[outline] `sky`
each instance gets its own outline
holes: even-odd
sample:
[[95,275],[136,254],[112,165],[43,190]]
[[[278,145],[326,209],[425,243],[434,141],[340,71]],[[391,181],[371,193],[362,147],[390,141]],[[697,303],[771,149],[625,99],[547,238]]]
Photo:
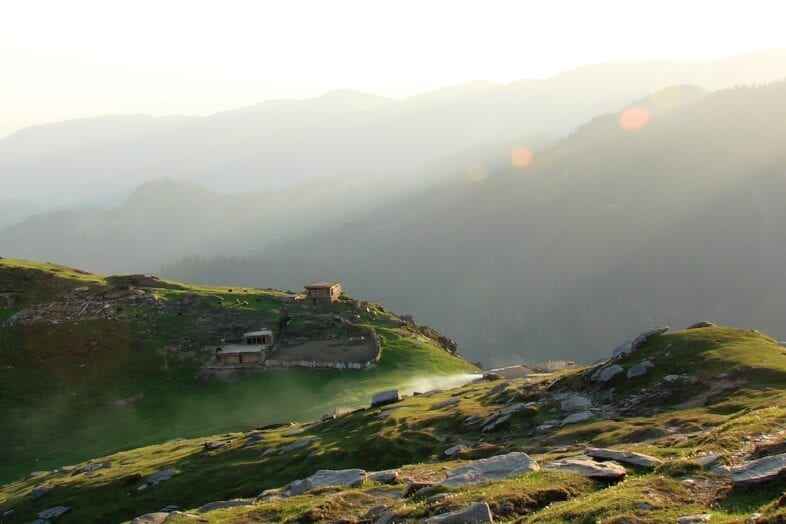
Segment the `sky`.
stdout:
[[343,87],[397,98],[473,80],[507,82],[524,78],[543,78],[574,67],[601,62],[645,59],[710,60],[767,48],[786,48],[786,32],[782,27],[786,6],[782,1],[633,0],[489,0],[470,2],[455,0],[316,0],[258,1],[140,0],[120,2],[101,0],[5,0],[0,3],[0,136],[31,124],[112,113],[203,114],[250,105],[270,98],[305,98]]

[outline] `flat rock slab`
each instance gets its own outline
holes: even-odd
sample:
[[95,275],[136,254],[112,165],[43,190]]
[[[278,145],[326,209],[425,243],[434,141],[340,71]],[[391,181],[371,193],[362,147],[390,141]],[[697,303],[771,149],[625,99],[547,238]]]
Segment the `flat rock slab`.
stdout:
[[377,482],[384,484],[392,484],[398,481],[400,473],[400,470],[396,469],[388,469],[390,470],[385,470],[367,473],[367,479],[372,481]]
[[138,516],[131,520],[129,524],[160,524],[165,522],[168,517],[169,517],[170,513],[166,512],[155,512]]
[[583,395],[575,394],[561,401],[560,406],[560,410],[567,412],[575,412],[584,411],[591,407],[593,403],[591,399]]
[[399,389],[393,389],[380,392],[373,395],[371,403],[371,408],[375,407],[389,404],[398,402],[402,400],[402,398]]
[[523,452],[512,452],[507,454],[471,461],[465,465],[449,471],[446,478],[441,485],[450,486],[460,486],[480,483],[507,478],[525,473],[539,470],[540,468],[536,461]]
[[786,454],[779,454],[751,461],[741,465],[730,468],[732,482],[736,485],[751,485],[771,481],[783,477],[786,473]]
[[155,485],[159,483],[170,479],[175,476],[177,472],[173,470],[163,470],[152,474],[147,477],[146,482],[148,484]]
[[231,500],[210,502],[203,505],[197,510],[200,513],[208,512],[214,510],[254,505],[254,499],[233,499]]
[[595,459],[608,460],[613,460],[640,467],[649,468],[653,468],[663,464],[663,461],[655,457],[639,453],[629,451],[589,447],[585,451],[585,455]]
[[563,419],[560,424],[562,426],[582,422],[590,419],[594,417],[594,413],[587,411],[581,411],[572,414]]
[[552,462],[544,466],[546,470],[578,473],[579,474],[592,479],[606,481],[614,481],[622,479],[626,474],[625,468],[616,462],[597,462],[589,458],[583,457],[567,458]]
[[462,509],[434,516],[421,520],[421,522],[435,524],[454,524],[477,523],[489,523],[493,522],[493,517],[489,505],[484,502],[480,502]]
[[605,383],[612,380],[624,371],[623,367],[617,364],[612,364],[614,365],[607,366],[601,369],[593,375],[593,376],[596,381]]
[[454,397],[449,399],[448,399],[432,404],[429,409],[432,410],[436,410],[455,405],[460,403],[462,397]]
[[347,469],[343,470],[320,470],[305,479],[295,481],[289,484],[282,494],[285,496],[293,496],[301,494],[318,487],[335,486],[355,486],[361,484],[367,477],[366,471],[359,469]]
[[71,510],[71,507],[61,506],[54,506],[56,507],[49,508],[38,513],[37,515],[38,519],[49,520],[57,518]]

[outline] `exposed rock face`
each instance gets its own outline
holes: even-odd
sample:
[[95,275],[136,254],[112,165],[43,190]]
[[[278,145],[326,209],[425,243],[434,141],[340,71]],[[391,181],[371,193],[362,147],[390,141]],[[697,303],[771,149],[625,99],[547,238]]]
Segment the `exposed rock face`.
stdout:
[[699,321],[687,327],[686,329],[689,330],[704,328],[712,327],[716,327],[716,324],[706,321]]
[[153,512],[155,513],[150,513],[139,516],[131,520],[129,524],[160,524],[166,521],[170,514],[166,512]]
[[539,465],[525,453],[519,452],[512,452],[507,454],[471,461],[465,465],[454,469],[448,472],[447,478],[441,483],[446,486],[461,486],[471,484],[478,484],[494,480],[502,479],[525,473],[540,470]]
[[639,453],[628,451],[599,448],[591,448],[585,449],[585,455],[597,459],[608,460],[612,460],[640,467],[653,468],[663,464],[663,461],[655,457]]
[[245,506],[249,506],[254,504],[254,499],[231,499],[233,500],[222,501],[218,501],[207,503],[201,506],[197,511],[200,513],[221,509]]
[[786,474],[786,453],[762,458],[748,462],[730,469],[732,482],[738,486],[756,484],[766,482],[780,478]]
[[353,486],[358,485],[364,481],[367,477],[366,471],[359,469],[346,469],[344,470],[319,470],[308,478],[294,481],[287,486],[282,494],[284,496],[293,496],[301,494],[318,487],[333,486]]
[[494,386],[490,391],[491,394],[495,394],[500,393],[504,391],[511,385],[510,382],[504,382]]
[[592,400],[585,396],[579,394],[575,394],[560,402],[560,406],[561,410],[567,412],[574,412],[585,411],[593,405]]
[[493,517],[490,508],[486,502],[480,502],[465,508],[435,516],[422,520],[423,523],[440,524],[455,524],[478,523],[489,523],[493,522]]
[[393,403],[399,402],[402,398],[399,389],[389,390],[380,392],[376,394],[372,397],[371,408],[376,407]]
[[645,360],[630,368],[627,373],[627,378],[634,378],[642,376],[647,374],[650,369],[654,367],[654,365],[650,360]]
[[574,413],[568,416],[561,421],[560,425],[563,426],[576,423],[582,422],[591,419],[596,415],[590,411],[579,411],[581,412]]
[[612,355],[613,358],[618,358],[631,352],[634,351],[643,345],[651,338],[669,331],[669,327],[656,327],[642,333],[636,337],[625,342],[613,350]]
[[170,479],[175,476],[177,472],[173,470],[163,470],[152,474],[147,477],[146,482],[148,484],[155,485],[159,483]]
[[48,488],[44,487],[38,487],[31,490],[30,494],[30,498],[35,501],[39,499],[45,495],[49,490]]
[[544,465],[544,469],[554,471],[564,471],[573,472],[596,480],[609,481],[616,481],[622,479],[626,474],[625,468],[615,462],[597,462],[586,457],[577,457],[573,458],[567,458],[555,461],[548,464]]
[[389,470],[385,470],[374,472],[368,473],[367,476],[368,480],[385,484],[392,484],[398,481],[400,472],[398,469],[391,469]]
[[624,371],[623,367],[617,364],[613,364],[600,369],[593,374],[593,379],[599,382],[605,383],[612,380]]
[[71,510],[71,507],[61,506],[54,506],[56,507],[49,508],[38,513],[37,515],[38,519],[49,520],[57,518]]

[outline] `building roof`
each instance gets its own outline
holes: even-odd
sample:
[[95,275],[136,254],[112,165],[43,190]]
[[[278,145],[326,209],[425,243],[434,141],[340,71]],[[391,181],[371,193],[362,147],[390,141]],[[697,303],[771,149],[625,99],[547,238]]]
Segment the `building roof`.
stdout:
[[273,334],[271,330],[265,329],[264,329],[257,331],[247,332],[243,334],[243,338],[252,337],[256,337],[272,335]]
[[223,354],[248,353],[258,353],[264,351],[263,346],[259,345],[248,345],[232,344],[228,344],[220,347],[220,353]]
[[340,281],[322,281],[318,282],[314,282],[309,284],[305,286],[305,289],[318,289],[331,288],[335,286],[340,285]]

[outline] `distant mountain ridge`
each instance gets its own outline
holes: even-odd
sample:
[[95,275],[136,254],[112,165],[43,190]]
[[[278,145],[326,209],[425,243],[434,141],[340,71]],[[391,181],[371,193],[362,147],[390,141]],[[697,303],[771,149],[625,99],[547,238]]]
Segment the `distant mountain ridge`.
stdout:
[[187,180],[220,192],[268,189],[312,178],[360,171],[399,176],[431,160],[485,143],[524,138],[539,133],[563,135],[594,115],[615,109],[626,102],[671,85],[689,83],[712,89],[774,80],[786,76],[786,50],[772,50],[712,62],[691,64],[663,61],[633,62],[587,66],[543,80],[527,80],[504,85],[476,82],[398,100],[349,91],[338,91],[310,100],[278,100],[206,117],[171,117],[115,116],[73,121],[25,129],[0,141],[0,193],[48,205],[97,203],[111,195],[126,193],[141,182],[165,176]]

